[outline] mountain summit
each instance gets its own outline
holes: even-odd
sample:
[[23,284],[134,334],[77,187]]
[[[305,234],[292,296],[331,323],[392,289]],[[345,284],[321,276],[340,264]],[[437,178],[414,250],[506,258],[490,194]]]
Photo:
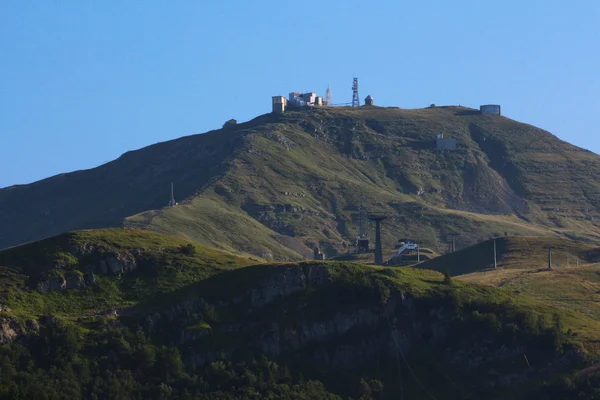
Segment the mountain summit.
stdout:
[[[420,238],[430,249],[445,249],[448,234],[458,233],[459,248],[493,236],[507,234],[556,235],[595,241],[600,237],[598,217],[600,156],[565,142],[543,130],[496,115],[481,115],[477,110],[452,106],[410,110],[376,107],[328,107],[263,115],[243,124],[228,123],[220,130],[184,137],[126,153],[116,160],[93,169],[58,175],[32,184],[0,189],[0,249],[76,229],[121,226],[143,228],[168,233],[237,253],[254,254],[266,260],[294,260],[312,256],[312,248],[319,246],[330,256],[344,252],[357,233],[358,208],[362,201],[370,212],[386,212],[391,218],[384,223],[383,238],[385,247],[392,247],[400,236]],[[436,136],[456,139],[456,149],[437,149]],[[171,181],[179,205],[169,208]]]

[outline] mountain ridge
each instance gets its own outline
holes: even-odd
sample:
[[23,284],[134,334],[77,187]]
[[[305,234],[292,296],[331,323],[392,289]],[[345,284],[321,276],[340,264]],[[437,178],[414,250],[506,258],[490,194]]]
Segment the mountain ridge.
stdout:
[[[7,189],[0,190],[0,208],[16,210],[11,216],[0,216],[0,248],[71,230],[125,225],[176,235],[230,251],[254,254],[266,260],[297,260],[310,257],[315,246],[323,247],[329,257],[344,253],[356,232],[357,209],[361,196],[371,211],[387,211],[393,218],[384,225],[384,244],[390,248],[400,236],[416,236],[438,252],[444,248],[447,234],[461,232],[458,246],[466,246],[504,232],[520,235],[556,235],[594,242],[600,238],[596,195],[600,190],[593,177],[600,173],[600,156],[567,143],[546,131],[499,116],[480,115],[476,110],[450,106],[408,110],[378,107],[345,108],[316,108],[277,115],[265,114],[247,122],[154,145],[122,155],[117,160],[94,169],[54,177],[64,183],[45,180],[21,187],[20,198],[46,198],[38,207],[52,202],[52,209],[28,216],[28,209],[37,209],[34,201],[23,206]],[[458,139],[457,150],[435,151],[434,142],[436,132]],[[170,182],[174,181],[178,207],[166,208]],[[57,226],[55,214],[66,218]],[[35,187],[43,181],[46,188]],[[555,194],[547,193],[552,186]]]

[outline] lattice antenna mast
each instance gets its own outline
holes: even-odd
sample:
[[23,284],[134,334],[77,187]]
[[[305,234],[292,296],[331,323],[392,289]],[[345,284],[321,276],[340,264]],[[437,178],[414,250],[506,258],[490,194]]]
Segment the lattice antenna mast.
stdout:
[[364,205],[362,195],[361,198],[361,203],[359,209],[359,238],[368,238],[368,216],[366,208]]
[[332,100],[332,94],[330,88],[328,87],[326,91],[325,105],[328,106],[329,106],[333,105]]
[[173,184],[171,181],[171,195],[169,203],[169,206],[173,206],[177,205],[177,204],[174,197],[174,191]]
[[360,105],[360,103],[358,91],[358,78],[355,77],[353,80],[353,84],[352,88],[353,92],[352,103],[352,107],[359,107]]

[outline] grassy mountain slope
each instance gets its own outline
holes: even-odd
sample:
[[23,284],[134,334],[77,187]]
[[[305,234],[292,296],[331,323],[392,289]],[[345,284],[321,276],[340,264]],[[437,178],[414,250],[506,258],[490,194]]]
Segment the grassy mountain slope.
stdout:
[[[600,321],[599,295],[600,291],[600,249],[583,243],[566,239],[547,237],[503,237],[496,239],[497,251],[497,269],[493,269],[493,244],[491,240],[483,242],[468,248],[419,264],[419,268],[441,271],[447,271],[461,281],[499,287],[529,296],[547,304],[579,312]],[[552,247],[553,268],[548,270],[547,247]]]
[[[246,266],[250,261],[159,234],[123,228],[72,233],[0,252],[0,264],[17,279],[0,279],[2,310],[0,314],[0,364],[5,372],[0,378],[0,399],[19,393],[56,393],[55,398],[77,398],[110,393],[128,398],[215,398],[250,397],[299,398],[275,394],[295,389],[309,398],[324,398],[327,392],[346,398],[397,398],[401,391],[406,398],[428,398],[428,393],[440,399],[533,398],[544,391],[543,382],[582,370],[600,359],[600,322],[573,311],[553,307],[512,291],[446,279],[438,272],[408,268],[385,268],[338,262],[312,262]],[[59,279],[74,272],[96,275],[96,281],[80,287],[46,289],[38,284],[49,276]],[[307,383],[306,379],[320,380],[323,384]]]
[[598,264],[577,267],[573,265],[556,268],[552,270],[536,268],[510,269],[502,269],[494,271],[480,272],[463,275],[456,278],[462,281],[501,287],[505,289],[524,294],[550,305],[576,311],[600,321],[600,268]]
[[[387,212],[392,218],[384,224],[384,243],[389,249],[400,236],[417,237],[436,252],[446,248],[447,234],[460,232],[459,248],[502,233],[535,236],[565,236],[595,241],[599,238],[597,203],[599,188],[600,156],[562,141],[540,129],[499,116],[484,116],[464,107],[439,107],[412,110],[372,107],[355,109],[340,107],[262,116],[245,124],[152,146],[126,155],[98,169],[70,174],[26,186],[0,190],[0,207],[10,209],[20,198],[36,198],[40,187],[45,187],[45,199],[56,207],[50,211],[27,204],[0,222],[0,246],[14,244],[63,229],[84,228],[106,221],[168,233],[224,249],[254,254],[266,260],[295,260],[312,255],[310,249],[319,243],[330,257],[345,251],[344,242],[351,239],[356,233],[357,208],[362,195],[369,210]],[[112,182],[119,173],[118,181],[140,184],[125,191],[129,206],[122,205],[121,196],[88,198],[78,203],[60,200],[68,187],[74,194],[91,191],[74,179],[79,176],[89,185],[114,194],[117,187],[97,185],[95,181]],[[433,149],[435,134],[441,132],[458,140],[458,150],[439,152]],[[175,208],[162,208],[170,180],[174,180],[178,199],[185,199]],[[53,214],[73,209],[68,224],[53,225]]]
[[[157,210],[168,204],[170,193],[170,183],[174,182],[176,198],[181,199],[193,196],[223,173],[244,139],[239,131],[221,130],[199,135],[194,135],[152,145],[139,150],[127,152],[116,160],[93,169],[62,174],[27,185],[17,185],[0,190],[0,209],[8,211],[0,213],[0,248],[49,237],[72,230],[121,226],[123,218],[147,210]],[[260,117],[246,125],[259,123],[266,118]]]
[[[556,237],[509,236],[496,238],[496,251],[497,267],[509,269],[524,269],[547,268],[548,264],[548,247],[552,248],[553,265],[560,264],[563,268],[569,264],[575,266],[578,261],[581,266],[600,261],[600,249],[591,245],[577,241]],[[447,271],[454,276],[488,270],[493,267],[494,241],[490,239],[464,249],[438,257],[420,264],[419,268],[435,270],[441,272]]]
[[256,263],[256,259],[242,258],[173,237],[146,231],[113,228],[107,229],[74,232],[0,251],[0,303],[12,311],[4,313],[19,319],[34,318],[51,313],[64,316],[77,316],[88,313],[104,313],[111,309],[134,305],[143,299],[163,293],[167,293],[220,272]]
[[[385,223],[384,238],[388,246],[393,245],[397,237],[404,234],[421,238],[431,247],[442,250],[447,233],[460,232],[463,245],[476,242],[482,237],[505,232],[533,235],[567,235],[596,238],[593,171],[598,170],[597,155],[569,145],[538,129],[503,118],[477,115],[467,109],[450,107],[419,110],[381,109],[325,109],[285,114],[265,132],[252,133],[248,138],[247,151],[239,154],[232,166],[206,196],[236,207],[282,235],[298,237],[308,244],[318,242],[330,250],[330,256],[345,249],[339,244],[355,234],[356,208],[362,194],[370,210],[386,211],[395,218]],[[432,149],[432,139],[437,131],[459,139],[459,150],[439,154]],[[172,210],[167,210],[149,223],[174,232],[179,232],[179,224],[170,223]],[[559,193],[570,193],[569,199],[542,197],[549,184],[560,187]],[[188,219],[195,220],[202,210],[198,207],[190,210]],[[567,161],[578,165],[578,171],[561,167]],[[582,195],[582,186],[589,195]],[[236,231],[245,231],[241,225]]]

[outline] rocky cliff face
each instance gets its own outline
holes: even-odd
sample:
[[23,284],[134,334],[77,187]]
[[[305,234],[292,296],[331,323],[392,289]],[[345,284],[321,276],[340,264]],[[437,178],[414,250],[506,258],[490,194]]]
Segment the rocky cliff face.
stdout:
[[10,315],[10,309],[0,305],[0,345],[7,344],[28,333],[37,333],[39,330],[39,323],[35,320],[28,320],[24,323],[20,322],[15,318]]
[[[483,384],[488,387],[509,386],[560,370],[578,359],[578,354],[571,352],[554,360],[551,364],[537,365],[520,372],[500,372],[489,365],[520,363],[529,349],[520,343],[507,344],[477,332],[456,336],[457,315],[442,304],[434,306],[397,290],[392,291],[382,302],[357,303],[325,313],[307,311],[304,307],[316,307],[309,298],[327,291],[336,290],[336,278],[327,267],[316,265],[281,266],[247,290],[242,296],[226,299],[195,297],[145,316],[145,327],[152,332],[169,335],[172,344],[184,349],[187,362],[200,365],[217,360],[223,356],[231,357],[241,349],[252,349],[276,359],[282,358],[307,365],[319,365],[338,370],[354,370],[380,359],[398,358],[398,362],[416,357],[424,351],[435,351],[445,363],[466,373],[486,371]],[[205,325],[203,329],[196,329],[199,320]]]
[[[321,265],[305,265],[301,266],[283,266],[275,271],[242,296],[221,301],[217,304],[222,308],[232,305],[241,306],[250,312],[261,308],[277,299],[281,299],[288,295],[327,283],[331,277],[328,269]],[[202,297],[181,301],[169,308],[145,316],[146,326],[151,330],[161,324],[168,324],[180,319],[182,315],[189,315],[204,309],[209,303]],[[223,329],[229,331],[235,331],[232,324]],[[189,324],[191,320],[183,321]]]
[[116,276],[137,269],[137,264],[136,257],[143,257],[143,250],[135,249],[130,253],[126,252],[107,252],[85,244],[81,246],[73,246],[69,249],[69,253],[77,259],[78,263],[66,270],[60,267],[48,268],[44,274],[59,274],[51,277],[40,277],[36,286],[37,290],[42,292],[59,291],[70,289],[83,289],[89,286],[96,285],[96,276]]
[[70,289],[83,289],[88,286],[96,284],[96,276],[92,273],[87,273],[82,276],[78,275],[62,276],[56,276],[39,282],[36,287],[38,291],[42,292],[59,291]]
[[300,267],[284,267],[275,274],[273,274],[258,286],[250,291],[249,296],[249,302],[253,308],[260,308],[276,299],[282,298],[298,291],[305,290],[311,287],[325,284],[331,277],[329,271],[326,267],[318,265],[309,265]]
[[0,318],[0,344],[5,344],[10,342],[14,340],[22,331],[20,326],[14,319],[10,318]]

